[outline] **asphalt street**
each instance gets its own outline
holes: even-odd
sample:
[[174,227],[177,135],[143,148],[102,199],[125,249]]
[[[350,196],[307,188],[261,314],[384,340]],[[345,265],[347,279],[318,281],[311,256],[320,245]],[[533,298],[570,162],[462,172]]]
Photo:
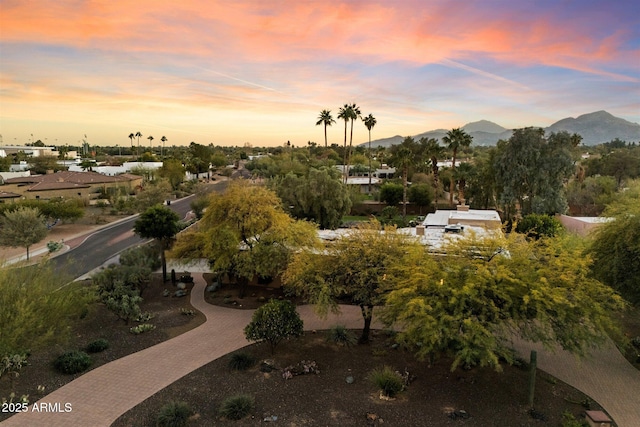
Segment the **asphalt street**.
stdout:
[[[134,234],[133,227],[138,215],[108,226],[87,236],[80,245],[54,258],[53,262],[56,269],[74,278],[80,277],[101,266],[124,250],[147,241]],[[175,211],[182,219],[191,210],[190,204],[195,195],[191,195],[181,199],[172,201],[168,207]],[[227,185],[226,180],[209,186],[210,191],[224,191]]]

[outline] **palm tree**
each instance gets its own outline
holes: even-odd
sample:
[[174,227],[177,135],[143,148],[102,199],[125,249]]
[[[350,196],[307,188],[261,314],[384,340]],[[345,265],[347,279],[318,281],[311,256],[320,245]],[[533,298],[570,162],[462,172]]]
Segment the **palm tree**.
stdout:
[[[452,168],[453,176],[455,176],[455,172],[457,152],[459,148],[469,147],[472,141],[473,137],[460,128],[454,128],[443,137],[443,142],[447,144],[447,148],[453,151]],[[453,206],[453,193],[455,189],[455,181],[453,178],[450,182],[450,189],[449,200],[450,206]]]
[[352,149],[353,129],[354,125],[354,121],[360,117],[361,117],[361,112],[358,106],[354,103],[349,106],[349,110],[350,116],[349,118],[351,123],[350,134],[350,140],[346,158],[346,162],[347,174],[349,170],[350,158]]
[[369,179],[368,192],[371,193],[371,184],[372,180],[371,173],[371,160],[372,156],[371,147],[371,130],[377,123],[377,121],[372,114],[370,114],[362,119],[365,125],[368,130],[369,136],[369,142],[368,146],[369,156]]
[[137,160],[139,161],[140,142],[140,137],[142,137],[143,136],[139,130],[135,135],[136,138],[137,136],[138,141],[137,156]]
[[161,157],[163,157],[164,146],[166,141],[169,140],[165,137],[167,136],[162,136],[161,139],[162,144],[161,151]]
[[437,204],[439,184],[439,177],[438,158],[441,157],[444,152],[444,147],[440,146],[437,140],[433,138],[422,137],[419,141],[420,146],[424,156],[430,160],[431,166],[431,170],[434,176],[434,204],[437,209]]
[[344,169],[346,166],[346,153],[347,147],[346,149],[347,133],[347,126],[351,116],[350,107],[347,103],[339,109],[339,113],[337,118],[344,120],[345,124],[344,139],[344,151],[343,156],[344,154],[343,169],[343,178],[345,183],[348,176],[348,170]]
[[331,111],[329,110],[322,110],[319,115],[318,117],[318,121],[316,122],[316,126],[319,125],[323,124],[324,125],[325,147],[326,149],[328,145],[327,140],[327,126],[331,126],[335,121],[331,115]]
[[146,138],[150,141],[150,150],[151,154],[153,154],[152,143],[152,142],[154,139],[154,137],[150,135]]
[[415,163],[415,152],[417,148],[415,141],[412,137],[406,137],[400,145],[392,146],[392,155],[391,160],[394,165],[402,170],[403,186],[403,218],[406,218],[408,175],[409,168]]
[[128,136],[131,142],[131,151],[133,154],[133,139],[135,138],[135,134],[134,133],[130,133],[129,136]]

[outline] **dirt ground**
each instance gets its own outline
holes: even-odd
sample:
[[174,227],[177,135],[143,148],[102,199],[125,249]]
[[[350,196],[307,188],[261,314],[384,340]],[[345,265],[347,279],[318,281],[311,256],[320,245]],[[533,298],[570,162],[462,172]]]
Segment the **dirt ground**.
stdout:
[[[193,317],[181,314],[180,309],[192,309],[188,297],[163,297],[163,289],[172,287],[170,283],[164,284],[159,274],[154,274],[151,282],[143,294],[142,311],[152,314],[153,318],[147,322],[155,325],[157,329],[138,335],[133,334],[128,330],[139,323],[133,322],[127,325],[99,303],[94,304],[85,318],[75,321],[70,342],[41,349],[34,350],[28,359],[28,366],[24,367],[12,388],[9,376],[4,376],[0,380],[0,401],[14,392],[18,396],[29,395],[32,402],[71,381],[80,375],[63,375],[54,370],[52,364],[57,356],[69,350],[83,350],[89,342],[104,337],[109,343],[109,348],[103,352],[90,355],[93,361],[91,370],[104,364],[174,337],[202,324],[205,320],[203,315],[195,310]],[[8,416],[0,412],[0,421]],[[44,393],[38,391],[39,386],[44,386]],[[193,286],[189,284],[187,291]]]
[[[188,375],[140,404],[117,420],[112,426],[154,426],[161,407],[171,401],[185,401],[194,411],[189,426],[254,426],[274,416],[278,418],[274,425],[293,426],[354,426],[377,425],[398,426],[520,426],[559,425],[565,410],[580,418],[587,405],[593,409],[599,408],[583,394],[539,371],[536,386],[536,415],[544,420],[534,419],[529,413],[527,388],[529,373],[526,367],[506,367],[500,374],[488,368],[450,372],[450,359],[440,359],[431,368],[403,350],[391,348],[393,340],[382,331],[374,331],[372,344],[344,347],[327,341],[325,332],[305,333],[304,337],[281,344],[272,356],[267,345],[253,345],[238,351],[252,354],[258,361],[269,360],[278,368],[270,373],[261,372],[259,363],[247,371],[232,371],[229,366],[232,355],[227,355]],[[371,370],[387,365],[399,371],[407,371],[416,379],[393,401],[381,400],[377,389],[368,378]],[[217,412],[224,398],[240,393],[255,397],[255,407],[246,418],[239,421],[226,420]],[[316,361],[320,373],[303,375],[284,380],[281,369],[304,360]],[[464,419],[460,411],[464,411],[470,418]],[[353,383],[347,383],[347,377],[353,377]]]

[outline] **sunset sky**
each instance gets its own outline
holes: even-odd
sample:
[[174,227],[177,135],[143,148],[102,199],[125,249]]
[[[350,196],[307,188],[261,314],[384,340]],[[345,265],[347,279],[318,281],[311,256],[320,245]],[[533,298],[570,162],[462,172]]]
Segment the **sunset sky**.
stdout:
[[[171,145],[199,144],[273,146],[291,141],[296,146],[312,141],[324,144],[323,127],[314,125],[321,109],[330,109],[335,117],[344,103],[356,103],[365,115],[372,113],[378,122],[372,132],[373,139],[400,135],[407,136],[438,128],[448,129],[486,118],[505,127],[547,126],[560,119],[603,110],[633,122],[640,123],[640,3],[636,0],[481,0],[289,1],[37,0],[0,0],[0,132],[3,144],[22,144],[39,139],[49,145],[76,144],[85,136],[91,145],[128,145],[131,132],[154,136],[156,145],[164,134]],[[329,142],[343,143],[344,122],[329,127]],[[367,141],[367,130],[360,121],[354,130],[354,143]]]

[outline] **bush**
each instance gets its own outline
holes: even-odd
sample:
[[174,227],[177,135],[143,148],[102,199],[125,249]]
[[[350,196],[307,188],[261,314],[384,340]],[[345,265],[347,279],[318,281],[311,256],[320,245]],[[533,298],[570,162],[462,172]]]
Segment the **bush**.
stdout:
[[69,351],[59,356],[54,362],[55,369],[64,374],[76,374],[84,371],[89,368],[92,362],[91,358],[87,353],[80,351]]
[[242,352],[233,354],[229,362],[229,366],[232,370],[236,370],[240,371],[249,369],[251,367],[256,363],[256,359],[251,355],[247,353]]
[[527,237],[537,240],[542,237],[553,237],[559,234],[562,230],[562,225],[559,220],[552,216],[541,214],[528,214],[518,222],[516,228],[516,232],[527,235]]
[[253,314],[251,322],[246,326],[244,330],[246,338],[251,341],[265,341],[270,344],[272,354],[277,344],[290,337],[297,337],[303,335],[303,322],[300,318],[295,306],[288,300],[271,300],[256,310]]
[[154,330],[156,327],[152,324],[144,323],[146,324],[141,324],[134,327],[130,328],[130,332],[137,335],[140,334],[144,333],[148,331]]
[[389,366],[385,366],[382,368],[376,369],[372,371],[369,377],[372,383],[378,387],[382,392],[384,396],[390,397],[394,397],[403,390],[404,386],[402,377]]
[[348,346],[353,345],[358,341],[354,333],[346,328],[344,325],[337,325],[328,330],[327,337],[327,341],[333,342],[340,345],[344,345]]
[[220,408],[220,413],[226,418],[232,420],[239,420],[245,417],[253,410],[254,404],[254,397],[244,394],[232,396],[224,400]]
[[109,347],[109,342],[105,339],[98,339],[89,343],[86,348],[86,352],[91,353],[97,353],[101,352],[105,350]]
[[165,405],[161,408],[157,418],[157,427],[182,427],[187,425],[189,417],[194,413],[189,406],[184,402],[177,402],[173,401]]
[[568,411],[566,411],[562,414],[562,418],[561,425],[563,427],[584,427],[582,426],[588,427],[588,423],[585,421],[577,420],[573,414]]

